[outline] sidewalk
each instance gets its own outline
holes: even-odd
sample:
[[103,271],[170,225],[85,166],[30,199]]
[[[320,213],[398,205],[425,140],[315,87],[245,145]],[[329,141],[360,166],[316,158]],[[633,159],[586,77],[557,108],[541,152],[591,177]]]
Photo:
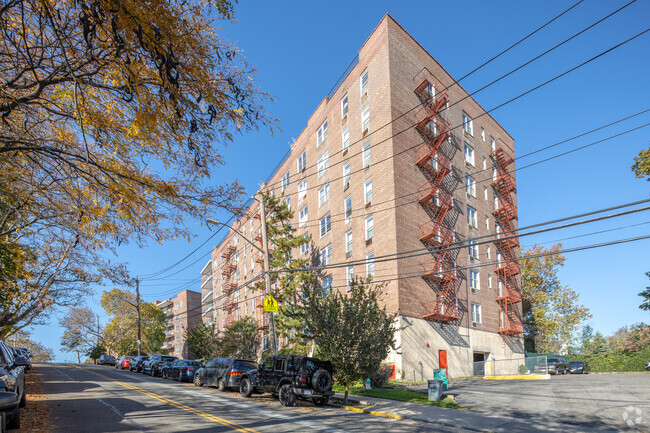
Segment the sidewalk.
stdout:
[[[373,415],[391,418],[414,420],[431,424],[437,424],[460,429],[461,431],[522,433],[535,432],[577,432],[610,433],[619,431],[612,429],[597,429],[579,425],[556,422],[540,425],[536,421],[486,414],[465,410],[450,409],[434,406],[368,397],[350,395],[347,403],[358,403],[364,405],[372,405],[362,411]],[[333,398],[343,401],[343,394],[335,394]]]

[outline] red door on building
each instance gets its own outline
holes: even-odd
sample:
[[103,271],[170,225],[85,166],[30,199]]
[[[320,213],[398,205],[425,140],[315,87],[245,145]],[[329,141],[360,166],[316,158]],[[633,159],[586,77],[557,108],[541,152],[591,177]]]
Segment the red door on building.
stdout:
[[448,369],[447,357],[447,353],[446,350],[439,350],[439,368],[443,368]]

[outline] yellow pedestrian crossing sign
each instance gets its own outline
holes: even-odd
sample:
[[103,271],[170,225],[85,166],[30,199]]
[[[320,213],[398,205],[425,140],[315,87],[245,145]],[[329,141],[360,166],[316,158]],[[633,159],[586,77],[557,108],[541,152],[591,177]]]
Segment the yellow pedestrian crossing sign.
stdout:
[[264,312],[267,312],[278,313],[278,305],[277,301],[272,295],[268,295],[265,299],[263,305]]

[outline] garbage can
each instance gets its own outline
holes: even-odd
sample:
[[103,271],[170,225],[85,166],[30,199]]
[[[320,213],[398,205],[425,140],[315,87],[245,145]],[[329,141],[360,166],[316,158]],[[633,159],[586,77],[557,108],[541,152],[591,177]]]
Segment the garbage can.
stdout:
[[440,401],[442,396],[443,381],[439,380],[428,380],[428,401]]

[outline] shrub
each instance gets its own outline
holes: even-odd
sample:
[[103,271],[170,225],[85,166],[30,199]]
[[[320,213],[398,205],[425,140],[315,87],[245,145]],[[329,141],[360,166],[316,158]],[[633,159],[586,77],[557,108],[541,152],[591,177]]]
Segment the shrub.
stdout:
[[371,387],[376,389],[384,387],[388,381],[391,375],[392,375],[393,369],[387,365],[381,364],[377,371],[370,375],[370,379]]
[[522,363],[519,367],[519,373],[522,374],[527,374],[529,373],[529,369],[523,364]]

